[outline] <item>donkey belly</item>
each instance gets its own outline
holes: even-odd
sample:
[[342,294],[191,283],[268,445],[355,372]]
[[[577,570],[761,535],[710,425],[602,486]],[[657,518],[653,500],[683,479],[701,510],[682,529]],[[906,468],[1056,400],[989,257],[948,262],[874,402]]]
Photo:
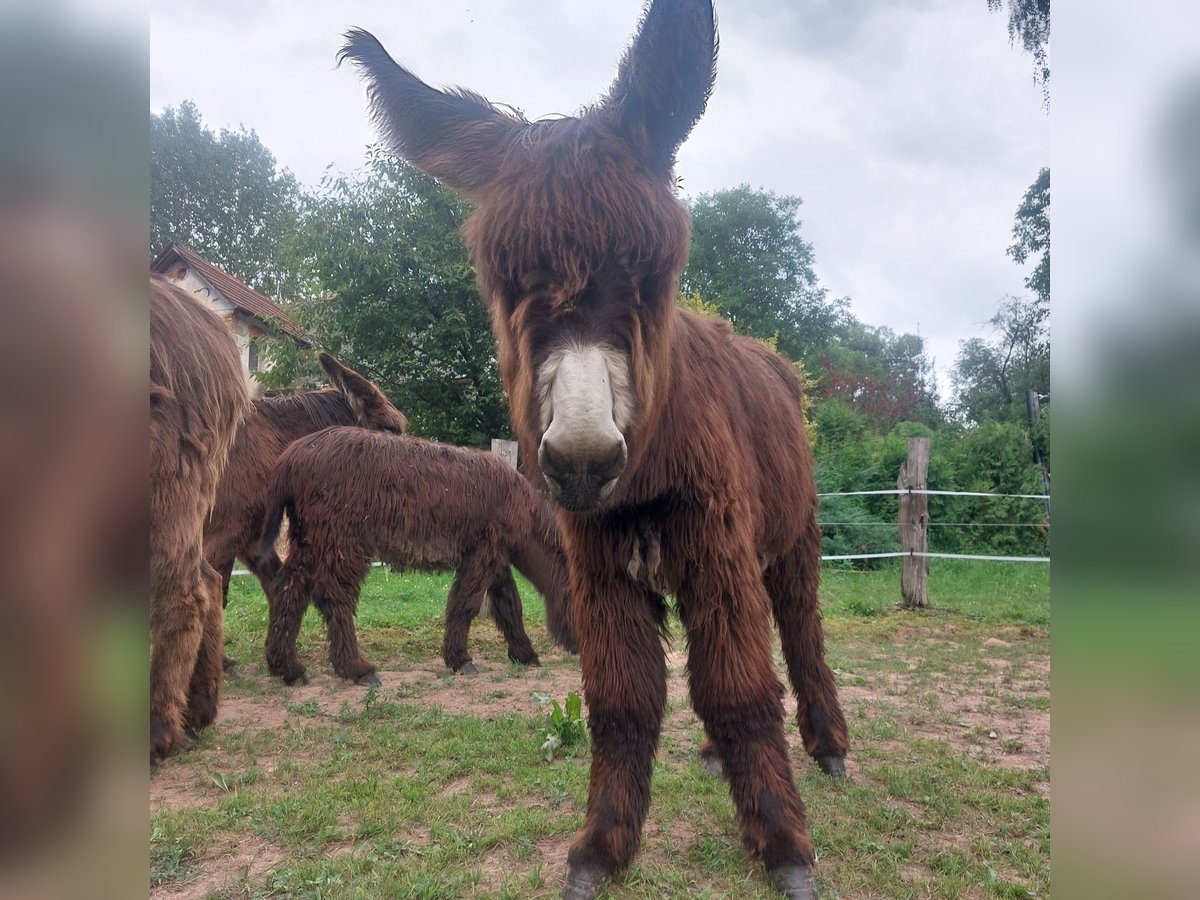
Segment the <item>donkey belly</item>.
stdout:
[[459,567],[463,556],[462,549],[455,541],[441,537],[428,537],[416,539],[407,539],[379,549],[378,557],[397,571],[414,571],[434,573],[455,570]]

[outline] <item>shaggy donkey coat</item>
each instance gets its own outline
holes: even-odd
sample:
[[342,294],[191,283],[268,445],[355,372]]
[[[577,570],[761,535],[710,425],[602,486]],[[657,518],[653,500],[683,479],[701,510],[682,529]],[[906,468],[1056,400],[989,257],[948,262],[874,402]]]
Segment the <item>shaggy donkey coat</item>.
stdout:
[[311,600],[319,608],[328,628],[332,666],[344,678],[378,683],[375,667],[360,655],[353,624],[359,589],[375,557],[398,570],[457,571],[448,597],[442,654],[446,665],[457,672],[476,672],[467,649],[468,630],[488,590],[495,620],[506,640],[510,659],[529,666],[540,664],[523,624],[520,598],[508,566],[513,564],[545,598],[548,628],[556,642],[573,653],[577,650],[567,592],[566,565],[552,511],[521,475],[494,454],[356,428],[336,427],[294,442],[279,459],[267,501],[266,518],[259,554],[271,556],[285,510],[289,520],[289,554],[268,590],[270,614],[266,655],[270,671],[291,684],[305,677],[295,646],[302,616]]
[[300,437],[337,425],[353,425],[401,434],[406,430],[407,421],[374,384],[323,351],[317,357],[334,387],[287,396],[254,399],[249,413],[239,429],[204,534],[206,560],[222,577],[225,601],[235,558],[241,558],[266,590],[275,573],[276,556],[260,557],[257,551],[263,525],[265,501],[275,463],[287,446]]
[[162,277],[150,276],[150,511],[151,517],[150,582],[151,588],[150,757],[153,765],[179,746],[186,730],[188,738],[215,719],[222,673],[222,610],[220,577],[203,558],[203,526],[213,507],[220,477],[247,403],[246,385],[235,343],[225,325],[195,299]]
[[372,113],[392,151],[472,198],[477,210],[462,229],[496,336],[501,374],[526,466],[542,477],[561,510],[593,749],[587,819],[569,852],[564,898],[590,898],[635,856],[649,804],[652,765],[666,696],[664,593],[673,593],[688,637],[690,694],[710,740],[706,752],[726,773],[746,847],[764,863],[772,882],[794,900],[815,897],[812,846],[803,805],[794,786],[782,724],[782,689],[772,661],[771,617],[778,624],[806,749],[828,773],[843,774],[847,732],[832,673],[826,664],[817,598],[820,544],[811,456],[805,435],[799,383],[785,361],[719,323],[689,314],[677,306],[678,281],[690,244],[690,220],[674,189],[674,154],[704,110],[714,79],[716,36],[711,0],[653,0],[607,96],[577,117],[530,122],[465,90],[436,91],[396,64],[372,35],[353,30],[343,52],[366,76]]

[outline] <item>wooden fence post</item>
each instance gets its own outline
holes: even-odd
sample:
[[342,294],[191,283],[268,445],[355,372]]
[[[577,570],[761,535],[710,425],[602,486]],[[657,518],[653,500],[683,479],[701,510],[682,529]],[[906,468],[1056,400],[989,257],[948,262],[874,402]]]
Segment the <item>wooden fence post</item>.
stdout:
[[[899,498],[899,525],[901,550],[907,554],[927,552],[928,499],[925,493],[908,493],[909,489],[926,490],[930,442],[926,437],[913,437],[908,440],[907,461],[901,465],[896,487],[902,492]],[[928,560],[924,557],[908,555],[902,558],[901,592],[903,608],[925,608],[928,604],[927,584]]]
[[518,442],[500,439],[492,439],[491,444],[491,451],[509,463],[514,469],[518,469]]
[[[491,439],[491,451],[502,459],[515,469],[518,469],[518,442],[500,439]],[[489,594],[485,593],[477,618],[491,618],[491,602]]]
[[1037,390],[1029,389],[1027,393],[1027,407],[1030,424],[1030,436],[1034,450],[1035,460],[1041,469],[1044,492],[1048,497],[1044,502],[1046,512],[1045,523],[1048,531],[1051,515],[1050,496],[1050,478],[1048,468],[1042,456],[1039,445],[1040,429],[1040,398]]

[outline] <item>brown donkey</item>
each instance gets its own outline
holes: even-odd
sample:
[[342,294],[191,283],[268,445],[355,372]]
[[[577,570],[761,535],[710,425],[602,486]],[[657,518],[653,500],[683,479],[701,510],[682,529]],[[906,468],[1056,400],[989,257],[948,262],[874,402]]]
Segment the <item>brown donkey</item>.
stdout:
[[339,675],[350,680],[378,683],[375,667],[360,654],[353,623],[359,589],[375,557],[400,570],[457,571],[448,597],[442,654],[446,665],[458,673],[476,673],[467,648],[468,630],[488,590],[494,618],[506,640],[510,658],[524,665],[541,665],[523,625],[520,597],[508,566],[513,564],[545,598],[548,629],[557,643],[571,652],[578,652],[567,591],[567,572],[558,529],[552,510],[521,475],[494,454],[356,428],[336,427],[294,442],[279,459],[268,498],[260,556],[272,556],[285,510],[289,520],[289,554],[268,590],[270,617],[267,644],[268,668],[290,684],[305,679],[295,645],[302,618],[311,600],[327,622],[332,666]]
[[204,531],[205,557],[222,578],[225,601],[235,558],[241,558],[266,589],[275,572],[271,567],[277,557],[259,558],[257,551],[264,518],[265,501],[274,465],[287,446],[297,439],[330,426],[353,425],[401,434],[407,427],[406,419],[373,383],[323,351],[317,357],[334,387],[287,396],[255,399],[231,449],[226,469],[218,489],[215,506]]
[[720,323],[688,314],[677,305],[677,280],[687,258],[691,220],[673,189],[674,154],[704,110],[714,78],[716,32],[710,0],[655,0],[648,9],[607,96],[575,117],[529,122],[467,90],[436,91],[396,64],[372,35],[353,30],[342,52],[366,77],[373,116],[394,152],[469,196],[478,207],[463,231],[493,323],[501,372],[524,457],[560,505],[593,749],[587,819],[571,847],[564,898],[590,898],[635,856],[649,804],[652,765],[666,696],[664,655],[665,593],[672,593],[687,634],[690,696],[729,783],[747,849],[763,860],[773,883],[791,898],[814,898],[813,850],[802,802],[796,792],[782,726],[782,689],[772,663],[771,615],[778,624],[806,750],[831,774],[842,774],[848,738],[833,676],[826,663],[817,597],[820,543],[811,456],[805,435],[799,384],[787,362]]
[[151,528],[150,569],[151,587],[150,758],[153,765],[215,719],[222,673],[222,611],[220,578],[203,556],[204,523],[212,510],[221,474],[247,403],[246,384],[235,344],[225,324],[188,294],[161,277],[150,276],[150,442]]

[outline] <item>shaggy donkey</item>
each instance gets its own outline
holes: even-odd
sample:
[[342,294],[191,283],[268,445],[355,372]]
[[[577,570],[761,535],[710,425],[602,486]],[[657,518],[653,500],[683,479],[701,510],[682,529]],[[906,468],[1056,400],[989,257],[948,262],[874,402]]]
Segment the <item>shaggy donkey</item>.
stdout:
[[556,643],[573,653],[577,650],[567,589],[567,575],[558,529],[549,506],[519,473],[494,454],[356,428],[336,427],[294,442],[279,459],[268,498],[259,555],[272,555],[285,510],[289,520],[289,554],[268,590],[270,617],[267,644],[268,668],[290,684],[304,679],[304,669],[294,648],[302,617],[310,601],[318,607],[328,627],[331,663],[342,678],[378,684],[375,667],[360,654],[353,625],[359,588],[375,557],[400,570],[457,571],[448,598],[442,655],[446,665],[458,673],[476,673],[467,649],[468,630],[486,591],[490,593],[493,615],[507,642],[510,659],[526,665],[541,665],[523,625],[520,597],[508,565],[513,564],[545,598],[548,628]]
[[231,445],[247,406],[246,384],[235,344],[225,324],[196,300],[163,277],[150,276],[150,584],[151,588],[150,757],[152,766],[215,719],[222,673],[222,611],[220,578],[203,557],[203,531]]
[[491,318],[514,427],[531,475],[543,477],[561,510],[593,749],[587,819],[569,852],[565,898],[590,898],[635,855],[649,806],[651,773],[666,695],[664,649],[665,593],[673,593],[688,638],[690,694],[711,742],[705,752],[722,763],[749,852],[762,859],[773,883],[791,898],[814,898],[813,853],[804,807],[795,789],[782,724],[782,689],[772,661],[771,614],[779,627],[805,747],[827,773],[842,774],[848,738],[833,676],[826,664],[817,598],[820,544],[811,456],[804,429],[800,386],[787,362],[720,323],[690,314],[677,306],[678,280],[689,248],[690,220],[674,189],[674,155],[705,108],[714,78],[716,35],[711,0],[654,0],[607,96],[577,117],[530,122],[468,90],[434,90],[394,62],[373,36],[353,30],[342,53],[365,74],[373,116],[393,152],[472,198],[477,210],[462,229]]
[[257,552],[263,525],[265,502],[273,468],[280,455],[294,440],[334,425],[356,425],[402,435],[407,427],[406,418],[373,383],[323,351],[317,357],[334,387],[287,396],[255,399],[231,449],[225,473],[218,488],[216,502],[204,534],[206,560],[222,577],[225,601],[235,558],[241,558],[266,590],[274,573],[275,554],[262,559]]

